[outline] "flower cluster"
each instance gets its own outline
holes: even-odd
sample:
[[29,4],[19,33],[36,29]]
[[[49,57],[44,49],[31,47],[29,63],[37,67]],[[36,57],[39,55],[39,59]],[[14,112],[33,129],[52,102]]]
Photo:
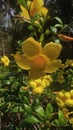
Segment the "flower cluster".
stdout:
[[50,84],[53,80],[50,75],[46,75],[41,78],[35,80],[31,80],[30,83],[31,89],[32,87],[32,92],[35,94],[41,94],[47,86],[51,85]]
[[66,92],[62,91],[64,92],[58,92],[56,98],[57,103],[59,107],[60,107],[63,112],[66,119],[68,119],[71,124],[73,124],[73,115],[71,118],[71,114],[73,114],[73,111],[70,111],[69,108],[73,110],[73,90]]
[[5,65],[3,66],[8,66],[10,62],[10,60],[5,54],[2,58],[1,56],[1,62]]

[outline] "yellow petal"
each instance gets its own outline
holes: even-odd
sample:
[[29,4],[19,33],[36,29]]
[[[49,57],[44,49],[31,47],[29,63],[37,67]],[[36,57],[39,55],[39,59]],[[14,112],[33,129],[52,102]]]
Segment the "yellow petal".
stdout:
[[46,16],[48,12],[48,9],[44,7],[41,7],[38,11],[37,13],[40,13],[44,16]]
[[38,54],[42,51],[42,48],[39,42],[35,41],[34,38],[30,37],[28,39],[23,42],[22,49],[25,54],[31,57],[32,56],[34,56]]
[[32,79],[37,79],[43,76],[44,76],[44,74],[43,70],[36,67],[34,67],[30,70],[29,74],[29,78]]
[[20,4],[21,11],[22,9],[21,16],[24,17],[26,19],[30,20],[30,17],[26,8],[21,5]]
[[21,54],[23,55],[16,54],[12,54],[14,57],[16,62],[19,67],[25,70],[29,70],[31,68],[30,65],[30,61],[29,57],[25,56],[27,55]]
[[48,56],[51,60],[54,59],[58,58],[61,52],[62,47],[61,44],[51,42],[47,44],[46,44],[43,49],[43,53]]
[[52,73],[59,69],[61,66],[61,60],[55,60],[53,61],[49,64],[46,66],[45,72],[48,73]]
[[33,0],[32,4],[31,5],[30,12],[31,16],[34,16],[37,12],[44,4],[43,0]]
[[44,89],[42,86],[41,87],[37,87],[33,89],[32,90],[34,94],[39,94],[43,93]]

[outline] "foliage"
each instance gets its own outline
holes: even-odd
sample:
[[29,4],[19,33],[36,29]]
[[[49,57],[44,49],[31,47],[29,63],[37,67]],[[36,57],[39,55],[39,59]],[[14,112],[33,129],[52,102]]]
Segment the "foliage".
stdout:
[[[20,11],[19,15],[16,16],[15,23],[17,23],[22,26],[23,26],[24,23],[24,29],[26,29],[23,39],[21,36],[17,42],[16,54],[10,54],[9,58],[4,52],[2,57],[1,55],[0,57],[0,111],[1,129],[4,130],[58,130],[73,129],[73,59],[68,59],[68,58],[63,61],[63,56],[61,52],[63,48],[64,41],[58,37],[58,34],[61,34],[62,31],[68,27],[68,25],[62,21],[60,17],[54,16],[56,17],[51,17],[50,12],[50,10],[45,7],[44,6],[44,2],[41,0],[37,0],[33,0],[29,2],[28,0],[18,0],[18,2],[20,6]],[[68,38],[68,42],[66,41],[68,44],[70,37],[68,37]],[[25,16],[25,12],[27,12],[26,14]],[[48,22],[48,27],[47,25]]]

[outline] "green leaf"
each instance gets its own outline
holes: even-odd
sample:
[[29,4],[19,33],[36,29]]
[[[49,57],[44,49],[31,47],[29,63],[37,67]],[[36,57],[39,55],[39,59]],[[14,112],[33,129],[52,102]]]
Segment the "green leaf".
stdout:
[[58,28],[63,28],[63,25],[61,24],[55,24],[55,27]]
[[35,108],[35,112],[37,112],[41,117],[45,117],[45,113],[44,110],[42,106],[38,106]]
[[27,0],[18,0],[18,3],[24,7],[27,8]]
[[54,17],[62,26],[63,24],[62,20],[58,17]]
[[60,122],[64,122],[64,116],[62,111],[60,110],[59,109],[58,116]]
[[13,108],[12,111],[12,112],[17,113],[19,109],[19,106],[17,106]]
[[60,110],[59,109],[58,117],[60,121],[63,121],[64,120],[64,116],[62,111]]
[[39,106],[40,102],[38,98],[35,98],[33,102],[32,107],[34,107],[35,105],[35,107]]
[[56,120],[52,121],[52,125],[55,126],[60,126],[60,123],[58,119],[54,119]]
[[62,111],[60,110],[59,109],[58,115],[59,121],[61,125],[66,125],[67,124],[67,120],[65,119]]
[[47,116],[53,113],[53,108],[51,104],[52,103],[48,103],[46,107],[46,110],[45,111]]
[[23,100],[24,98],[24,103],[27,104],[29,104],[29,101],[27,97],[25,95],[24,97]]
[[23,110],[21,106],[17,106],[15,107],[14,107],[11,111],[15,113],[21,112],[19,113],[24,112],[24,108]]
[[26,104],[24,104],[24,108],[27,113],[32,113],[32,109],[31,106],[30,106]]
[[39,120],[34,116],[32,115],[28,115],[26,119],[25,118],[25,122],[33,124],[38,123],[41,121]]

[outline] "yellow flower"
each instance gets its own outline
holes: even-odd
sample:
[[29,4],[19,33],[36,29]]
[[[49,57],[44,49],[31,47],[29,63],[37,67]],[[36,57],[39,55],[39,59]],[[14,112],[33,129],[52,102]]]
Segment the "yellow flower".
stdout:
[[23,42],[22,49],[24,54],[13,54],[14,57],[18,66],[25,70],[29,70],[29,77],[33,79],[34,77],[34,79],[39,78],[43,76],[47,73],[51,73],[54,72],[61,67],[61,60],[57,59],[60,54],[62,46],[60,44],[52,43],[54,42],[47,43],[44,47],[43,49],[39,42],[35,41],[34,38],[30,37],[28,39]]
[[73,88],[70,92],[71,99],[73,99]]
[[47,75],[43,77],[35,80],[31,80],[30,83],[30,85],[32,89],[33,93],[38,94],[36,93],[41,94],[48,85],[50,85],[50,84],[52,81],[52,79],[50,75]]
[[61,99],[65,98],[64,97],[64,93],[61,91],[57,93],[57,96]]
[[3,66],[8,66],[10,62],[9,58],[8,57],[4,55],[1,59],[1,62],[5,65]]
[[73,99],[67,99],[65,103],[65,105],[70,106],[68,107],[73,107]]
[[45,81],[46,86],[50,85],[51,82],[53,82],[53,80],[50,75],[45,75],[42,80],[44,83]]
[[30,20],[30,17],[32,17],[37,14],[40,13],[38,14],[43,14],[43,16],[47,16],[46,15],[48,11],[47,8],[43,7],[44,3],[43,0],[34,0],[31,2],[32,1],[27,1],[27,5],[29,10],[29,13],[28,10],[26,8],[21,5],[20,4],[21,11],[22,9],[21,16],[24,17],[26,19]]
[[42,80],[40,79],[36,79],[38,80],[31,80],[30,83],[32,90],[34,94],[41,94],[44,90],[43,83],[42,85]]
[[72,98],[71,97],[70,92],[65,92],[64,96],[68,99]]
[[36,94],[41,94],[44,90],[44,88],[42,87],[37,87],[33,89],[33,93]]
[[63,100],[61,100],[57,95],[56,99],[58,106],[62,108],[64,107],[64,103]]

